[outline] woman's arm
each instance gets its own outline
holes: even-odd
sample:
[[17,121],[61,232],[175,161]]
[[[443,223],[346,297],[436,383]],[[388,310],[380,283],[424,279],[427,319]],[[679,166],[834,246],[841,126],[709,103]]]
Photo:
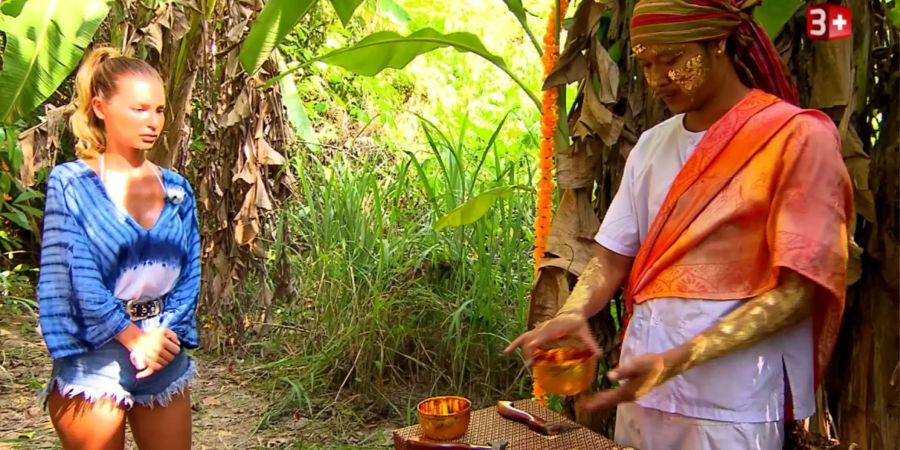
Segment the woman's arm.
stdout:
[[66,203],[64,193],[65,187],[57,171],[53,172],[49,178],[45,207],[39,280],[37,292],[42,333],[52,353],[56,346],[52,345],[54,341],[61,342],[64,335],[74,335],[90,349],[98,348],[111,340],[128,328],[131,323],[122,304],[104,284],[102,275],[87,242],[83,228],[75,221]]
[[195,199],[193,192],[189,185],[185,182],[185,192],[184,201],[179,206],[179,214],[185,227],[185,238],[186,252],[185,265],[175,286],[165,299],[164,314],[162,325],[174,331],[178,336],[182,344],[189,348],[196,348],[198,344],[195,310],[200,290],[201,276],[201,246]]

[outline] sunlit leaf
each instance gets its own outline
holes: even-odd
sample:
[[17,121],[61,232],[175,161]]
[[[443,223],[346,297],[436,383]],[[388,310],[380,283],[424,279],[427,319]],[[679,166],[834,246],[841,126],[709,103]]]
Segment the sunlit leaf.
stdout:
[[0,14],[12,17],[17,17],[21,12],[25,4],[26,0],[7,0],[0,2]]
[[22,203],[32,199],[41,198],[44,196],[39,191],[31,190],[26,190],[17,196],[13,203]]
[[8,212],[0,213],[0,217],[1,216],[6,218],[18,226],[24,229],[30,229],[30,225],[27,217],[25,213],[19,210],[13,209],[12,212]]
[[11,188],[12,184],[12,177],[8,173],[4,172],[0,172],[0,195],[8,194]]
[[754,10],[754,17],[760,24],[770,38],[774,40],[785,25],[797,12],[805,3],[803,0],[778,0],[776,1],[765,1]]
[[240,55],[240,62],[245,71],[251,75],[256,73],[271,53],[284,38],[315,4],[315,0],[269,0],[265,4],[261,12],[252,25],[248,35],[241,47]]
[[22,205],[16,205],[16,207],[25,213],[35,218],[39,218],[42,217],[43,213],[42,211],[36,208],[24,204]]
[[343,25],[347,26],[355,11],[364,0],[331,0],[331,3]]
[[887,11],[887,17],[888,19],[894,27],[900,27],[900,1],[895,1],[894,7]]
[[491,53],[486,49],[477,36],[466,32],[443,34],[431,28],[426,28],[406,36],[390,31],[376,32],[364,38],[354,45],[334,51],[316,59],[328,64],[340,66],[362,75],[373,76],[388,68],[402,69],[418,56],[442,47],[452,47],[460,51],[476,53],[498,66],[505,68],[506,65],[502,58]]
[[536,96],[511,72],[502,58],[488,51],[477,36],[466,32],[444,34],[430,28],[425,28],[406,36],[390,31],[376,32],[364,38],[355,44],[332,52],[315,59],[332,65],[336,65],[362,75],[373,76],[388,68],[402,69],[418,56],[440,48],[451,47],[458,51],[474,53],[486,59],[502,70],[526,92],[538,108],[540,103]]
[[527,188],[520,186],[504,186],[487,190],[454,209],[437,221],[434,226],[436,232],[448,227],[456,227],[470,224],[476,222],[486,214],[497,200],[507,197],[515,190],[527,190]]
[[[320,149],[317,137],[306,111],[304,103],[298,91],[294,77],[292,73],[289,73],[280,80],[282,101],[287,111],[288,118],[293,128],[303,144],[312,150],[317,151]],[[287,66],[281,58],[278,58],[279,71],[287,72]]]
[[0,121],[12,123],[28,114],[49,97],[69,75],[77,65],[98,28],[108,14],[109,8],[106,0],[80,0],[75,2],[59,0],[28,0],[17,17],[5,17],[0,24],[0,30],[6,34],[7,41],[3,57],[3,66],[0,77]]

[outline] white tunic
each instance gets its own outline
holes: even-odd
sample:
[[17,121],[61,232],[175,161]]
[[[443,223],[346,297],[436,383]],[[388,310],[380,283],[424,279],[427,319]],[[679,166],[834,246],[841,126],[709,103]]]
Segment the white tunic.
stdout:
[[[782,420],[784,414],[785,376],[789,379],[793,399],[794,417],[799,419],[811,416],[814,412],[812,323],[811,318],[755,345],[698,366],[658,387],[636,402],[644,407],[696,418],[728,422],[757,423]],[[703,136],[703,132],[690,132],[683,127],[683,115],[676,116],[643,133],[627,160],[621,185],[604,219],[596,238],[597,242],[612,251],[627,256],[636,255],[674,179]],[[739,306],[743,300],[713,300],[658,298],[637,305],[624,339],[621,357],[622,361],[644,353],[667,351],[687,341],[715,324],[724,316]]]

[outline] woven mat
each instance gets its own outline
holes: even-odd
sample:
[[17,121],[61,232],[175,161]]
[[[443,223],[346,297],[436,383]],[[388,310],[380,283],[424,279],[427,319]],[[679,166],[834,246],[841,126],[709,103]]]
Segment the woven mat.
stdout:
[[[500,440],[509,442],[508,450],[628,450],[614,442],[585,428],[580,428],[566,432],[556,436],[544,436],[531,430],[524,425],[501,417],[495,407],[473,411],[468,431],[458,442],[479,445],[488,445],[492,442]],[[563,416],[545,408],[532,401],[520,401],[515,403],[516,407],[535,416],[543,418],[549,423],[573,423]],[[418,424],[393,431],[395,450],[408,450],[407,442],[413,438],[426,440],[421,434]]]

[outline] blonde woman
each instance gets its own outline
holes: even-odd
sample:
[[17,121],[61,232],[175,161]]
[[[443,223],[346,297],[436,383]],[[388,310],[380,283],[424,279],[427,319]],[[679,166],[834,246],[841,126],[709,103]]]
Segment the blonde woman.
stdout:
[[193,190],[184,178],[145,159],[145,153],[161,135],[164,123],[165,91],[158,72],[142,60],[117,55],[116,50],[103,46],[88,53],[76,77],[77,111],[70,121],[79,142],[79,159],[53,168],[48,181],[38,294],[41,330],[53,362],[52,376],[44,391],[50,417],[65,450],[124,448],[126,418],[140,450],[173,450],[191,448],[191,406],[188,386],[195,374],[195,363],[184,350],[198,347],[195,310],[200,284],[200,245]]

